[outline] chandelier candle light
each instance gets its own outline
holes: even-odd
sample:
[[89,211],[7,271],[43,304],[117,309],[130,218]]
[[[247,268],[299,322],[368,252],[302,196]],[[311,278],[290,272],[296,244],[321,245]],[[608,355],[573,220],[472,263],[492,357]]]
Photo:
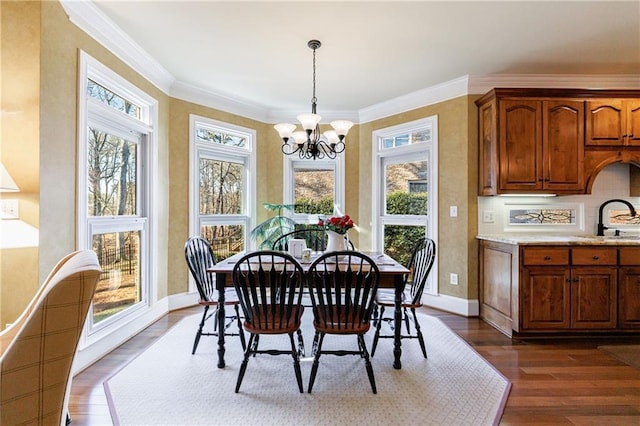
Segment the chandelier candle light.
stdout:
[[[300,159],[322,159],[326,157],[333,159],[345,149],[345,138],[353,123],[347,120],[337,120],[330,123],[333,129],[320,133],[319,123],[322,117],[316,113],[316,50],[321,46],[321,42],[317,40],[310,40],[307,46],[313,50],[313,93],[311,101],[311,113],[298,115],[297,119],[302,124],[303,131],[295,131],[297,126],[289,123],[282,123],[274,126],[283,140],[282,151],[285,155],[292,155],[297,153]],[[293,143],[289,143],[290,138],[293,138]]]

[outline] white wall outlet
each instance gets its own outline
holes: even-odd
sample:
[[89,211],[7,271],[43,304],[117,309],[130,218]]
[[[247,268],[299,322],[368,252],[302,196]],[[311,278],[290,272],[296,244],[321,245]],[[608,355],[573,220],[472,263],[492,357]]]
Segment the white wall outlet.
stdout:
[[450,206],[450,217],[457,217],[458,215],[458,210],[457,206]]
[[483,211],[483,223],[494,223],[495,221],[495,212],[493,211]]
[[0,215],[2,219],[19,219],[19,201],[16,199],[2,199],[0,202]]
[[458,274],[456,273],[450,273],[450,284],[454,285],[458,285]]

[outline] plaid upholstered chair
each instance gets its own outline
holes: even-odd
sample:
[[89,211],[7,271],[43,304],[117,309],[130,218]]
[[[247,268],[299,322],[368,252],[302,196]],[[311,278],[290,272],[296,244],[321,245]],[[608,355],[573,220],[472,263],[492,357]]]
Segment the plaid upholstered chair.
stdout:
[[0,424],[64,424],[67,420],[66,409],[70,388],[72,365],[79,339],[101,271],[96,254],[90,250],[82,250],[71,254],[62,259],[54,268],[26,309],[14,323],[0,334]]

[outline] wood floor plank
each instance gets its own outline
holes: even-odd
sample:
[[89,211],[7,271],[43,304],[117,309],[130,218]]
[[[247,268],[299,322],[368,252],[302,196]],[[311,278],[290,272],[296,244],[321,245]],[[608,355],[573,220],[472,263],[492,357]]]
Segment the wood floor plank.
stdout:
[[[599,345],[632,343],[640,344],[640,337],[549,339],[511,339],[478,318],[469,318],[422,307],[422,312],[439,318],[513,383],[500,425],[602,425],[613,426],[640,425],[640,370],[626,365],[605,351],[597,349]],[[97,425],[110,425],[111,421],[102,383],[131,359],[141,352],[185,316],[201,312],[199,306],[171,312],[90,367],[74,378],[71,391],[70,410],[73,421],[72,426]]]

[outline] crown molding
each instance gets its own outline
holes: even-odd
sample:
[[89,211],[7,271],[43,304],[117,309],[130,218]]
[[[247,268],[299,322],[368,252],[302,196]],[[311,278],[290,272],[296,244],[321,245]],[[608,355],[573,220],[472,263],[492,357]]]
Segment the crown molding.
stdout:
[[359,110],[359,122],[362,123],[368,122],[415,109],[444,101],[466,95],[468,90],[468,84],[469,76],[464,76],[449,81],[380,103]]
[[72,23],[78,27],[115,55],[121,60],[168,95],[175,78],[150,55],[117,26],[91,1],[59,0]]
[[263,122],[268,122],[268,108],[259,105],[254,102],[216,93],[191,85],[178,81],[172,85],[170,95],[178,99],[230,113]]
[[[273,123],[291,121],[301,111],[281,110],[273,110],[247,99],[241,99],[228,95],[211,92],[179,81],[116,25],[91,1],[59,0],[62,6],[72,22],[166,94],[177,98],[266,123]],[[524,88],[636,89],[640,89],[640,74],[607,74],[595,75],[563,74],[494,74],[492,75],[467,75],[354,111],[322,111],[323,121],[330,121],[334,119],[346,119],[359,123],[364,123],[470,94],[484,94],[490,90],[499,87]]]
[[640,89],[640,75],[636,74],[603,74],[593,75],[571,74],[494,74],[492,75],[478,75],[470,76],[468,90],[468,94],[484,94],[492,89],[499,87],[520,88],[568,88],[591,89]]

